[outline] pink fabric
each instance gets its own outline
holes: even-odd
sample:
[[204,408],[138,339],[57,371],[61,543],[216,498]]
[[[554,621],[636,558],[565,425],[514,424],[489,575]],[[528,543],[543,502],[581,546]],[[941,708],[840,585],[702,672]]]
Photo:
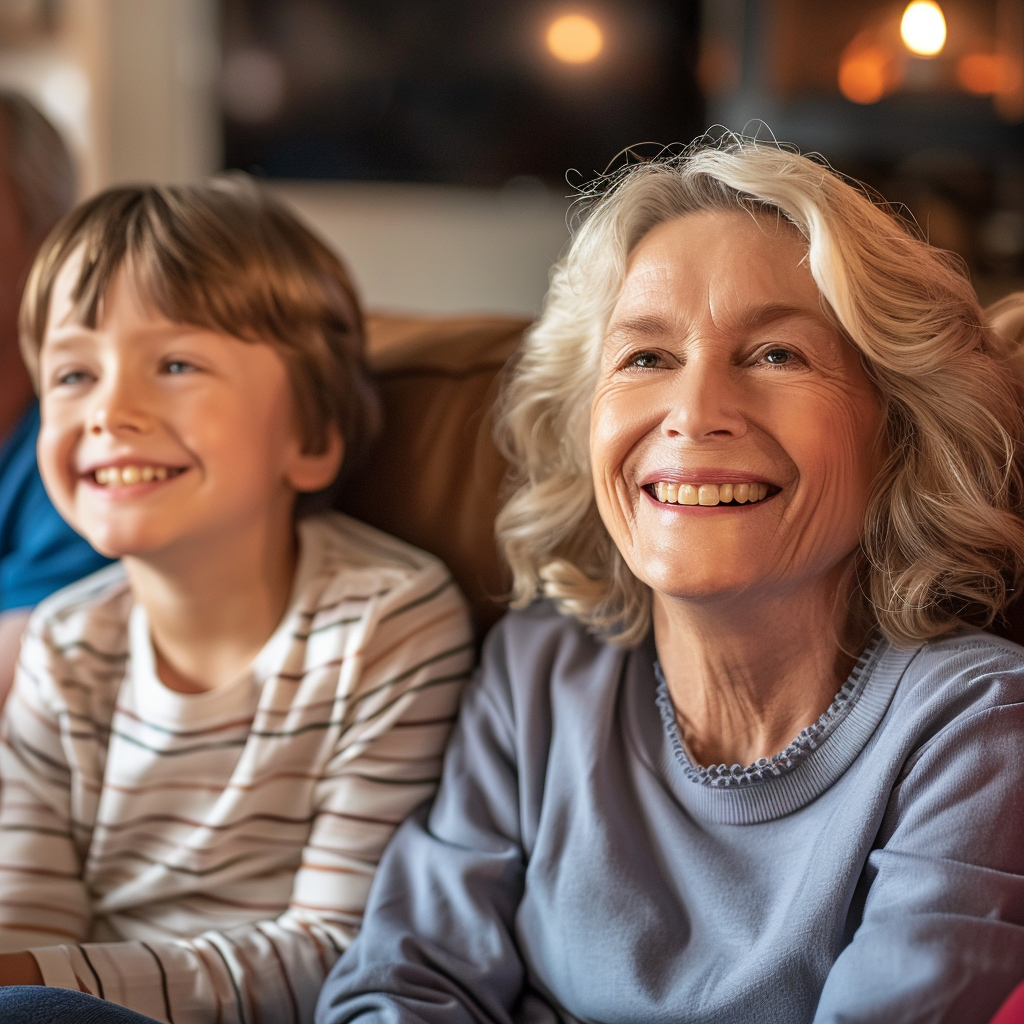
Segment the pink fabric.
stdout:
[[1011,994],[989,1024],[1024,1024],[1024,984],[1020,984]]

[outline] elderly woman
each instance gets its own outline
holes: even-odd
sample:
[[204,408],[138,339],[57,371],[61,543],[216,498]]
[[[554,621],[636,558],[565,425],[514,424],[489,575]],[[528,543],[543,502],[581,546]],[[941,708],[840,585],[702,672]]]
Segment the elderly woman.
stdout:
[[1024,970],[1024,650],[984,632],[1022,580],[1021,396],[1006,363],[1006,345],[989,329],[961,270],[821,164],[775,147],[735,140],[630,168],[614,179],[578,232],[505,390],[501,429],[517,482],[497,529],[514,574],[517,607],[490,635],[480,676],[467,693],[436,801],[400,829],[378,872],[362,933],[337,966],[318,1003],[319,1022],[698,1022],[702,1024],[987,1021]]

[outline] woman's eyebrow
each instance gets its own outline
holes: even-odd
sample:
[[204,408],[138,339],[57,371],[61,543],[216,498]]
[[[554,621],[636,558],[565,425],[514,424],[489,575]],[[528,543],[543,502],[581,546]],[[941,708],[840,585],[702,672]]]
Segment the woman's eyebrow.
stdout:
[[783,319],[805,319],[826,327],[831,326],[824,316],[818,311],[802,306],[796,306],[786,303],[770,302],[746,310],[737,319],[737,327],[746,330],[750,330],[769,325]]
[[605,336],[605,341],[627,340],[637,335],[649,337],[661,336],[669,332],[670,328],[668,323],[661,317],[650,315],[640,315],[618,321],[610,327]]

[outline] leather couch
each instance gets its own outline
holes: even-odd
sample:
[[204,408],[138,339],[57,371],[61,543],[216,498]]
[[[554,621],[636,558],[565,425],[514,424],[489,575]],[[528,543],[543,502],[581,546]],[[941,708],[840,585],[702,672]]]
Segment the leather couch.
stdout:
[[367,317],[368,358],[379,383],[386,426],[366,461],[343,486],[336,504],[339,509],[442,558],[470,601],[479,638],[502,613],[509,582],[497,552],[492,525],[501,503],[505,463],[492,441],[492,407],[497,396],[501,369],[518,345],[528,320],[503,317],[424,318],[379,315]]

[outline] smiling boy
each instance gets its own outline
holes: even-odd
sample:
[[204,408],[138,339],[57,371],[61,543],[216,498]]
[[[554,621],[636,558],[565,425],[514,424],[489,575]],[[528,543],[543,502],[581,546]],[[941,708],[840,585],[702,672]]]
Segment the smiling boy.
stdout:
[[434,790],[442,749],[473,651],[464,604],[444,567],[429,555],[336,513],[296,515],[363,454],[376,426],[376,401],[363,362],[363,318],[340,262],[284,209],[241,180],[199,187],[112,189],[81,206],[56,230],[36,262],[23,305],[23,347],[41,397],[40,466],[48,490],[61,515],[99,550],[122,561],[43,602],[31,620],[0,741],[0,984],[37,984],[82,990],[167,1021],[310,1020],[320,982],[356,931],[377,859],[397,823]]

